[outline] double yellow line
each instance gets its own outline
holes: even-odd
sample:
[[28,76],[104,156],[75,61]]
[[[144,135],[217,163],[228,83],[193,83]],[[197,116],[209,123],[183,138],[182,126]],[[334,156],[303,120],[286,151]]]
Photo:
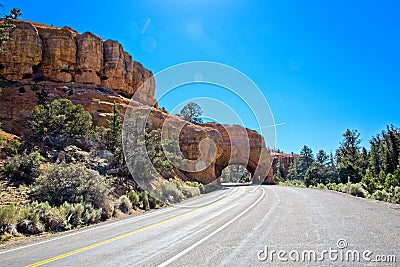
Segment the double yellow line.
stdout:
[[25,266],[28,267],[34,267],[39,266],[59,260],[94,248],[116,241],[133,235],[153,228],[183,217],[184,217],[199,211],[216,204],[233,196],[240,192],[241,188],[235,192],[227,196],[216,201],[206,205],[187,212],[170,218],[138,229],[106,240],[84,247],[50,258]]

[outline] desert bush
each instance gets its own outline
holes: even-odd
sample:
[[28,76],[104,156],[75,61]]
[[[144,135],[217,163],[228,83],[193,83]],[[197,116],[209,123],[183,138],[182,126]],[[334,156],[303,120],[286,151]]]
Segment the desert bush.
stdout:
[[340,184],[340,191],[344,193],[350,193],[351,191],[350,192],[351,183],[348,183],[344,184]]
[[339,187],[340,187],[338,184],[334,183],[328,183],[326,186],[327,189],[329,190],[340,191]]
[[387,192],[383,189],[384,190],[377,190],[370,196],[374,199],[382,201],[386,201],[388,200],[388,196]]
[[135,191],[131,191],[130,193],[129,191],[128,197],[130,201],[132,204],[132,206],[136,207],[139,203],[139,196]]
[[122,195],[119,199],[119,209],[124,213],[128,213],[132,208],[132,204],[128,197],[126,195]]
[[96,171],[88,169],[82,164],[54,164],[45,169],[35,182],[31,192],[34,198],[41,201],[48,201],[50,204],[58,206],[63,204],[64,202],[75,203],[83,202],[92,204],[96,208],[104,207],[106,200],[111,189],[111,187],[105,177],[100,175]]
[[14,156],[22,153],[24,149],[24,142],[17,139],[12,139],[14,140],[8,140],[3,142],[2,147],[2,151],[8,156]]
[[139,196],[140,204],[142,208],[142,209],[147,210],[151,209],[150,208],[150,205],[148,195],[145,191],[144,191],[139,194]]
[[60,148],[64,146],[69,138],[86,137],[92,128],[92,119],[90,113],[84,110],[83,105],[74,105],[69,99],[57,99],[47,105],[39,105],[34,108],[32,112],[31,135],[30,137],[32,141],[40,142],[44,145],[54,146]]
[[221,189],[222,187],[217,185],[207,184],[206,185],[202,185],[200,188],[200,190],[201,194],[205,194],[208,193]]
[[150,195],[148,196],[149,204],[149,208],[152,209],[156,209],[158,204],[159,204],[159,203],[156,198],[155,198]]
[[368,192],[364,189],[360,183],[355,183],[357,184],[351,184],[349,188],[349,192],[351,195],[364,198],[368,196]]
[[13,181],[22,181],[30,183],[37,177],[39,173],[38,169],[43,159],[41,155],[37,152],[33,152],[29,154],[23,153],[22,155],[18,155],[14,156],[7,160],[1,168],[1,173],[7,178]]
[[200,189],[197,187],[184,187],[183,189],[182,187],[182,192],[185,198],[190,198],[195,197],[200,195]]
[[102,213],[102,208],[98,209],[96,209],[90,204],[86,204],[85,206],[85,210],[82,216],[82,220],[83,224],[88,225],[97,223],[100,221]]
[[103,208],[102,212],[102,216],[104,219],[108,219],[114,216],[115,209],[115,205],[113,201],[108,199],[105,202],[104,208]]
[[324,184],[320,183],[319,183],[316,188],[324,190],[328,189],[327,188]]
[[61,213],[63,214],[65,219],[64,224],[65,229],[69,230],[75,228],[83,223],[82,218],[83,213],[85,209],[83,204],[81,203],[70,203],[66,202],[61,206],[60,207]]
[[6,206],[0,207],[0,235],[7,233],[12,234],[16,233],[16,226],[19,215],[19,212],[17,208],[13,205],[8,205]]
[[182,201],[184,197],[183,193],[179,190],[177,185],[172,183],[165,182],[158,186],[156,190],[157,190],[157,196],[162,199],[159,200],[161,200],[168,203],[178,203]]

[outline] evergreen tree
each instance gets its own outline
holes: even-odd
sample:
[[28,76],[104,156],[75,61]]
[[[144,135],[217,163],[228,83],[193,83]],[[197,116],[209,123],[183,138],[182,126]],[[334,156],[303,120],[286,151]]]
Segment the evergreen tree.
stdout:
[[184,120],[194,123],[203,123],[201,116],[203,112],[200,106],[197,104],[193,102],[189,102],[181,111],[180,114]]
[[334,158],[333,154],[331,151],[329,158],[329,160],[327,166],[328,170],[327,177],[329,182],[331,183],[335,183],[339,182],[339,177],[337,167]]
[[361,161],[362,175],[365,175],[367,170],[369,166],[369,155],[365,147],[362,148],[361,157]]
[[359,137],[360,135],[357,130],[351,131],[348,128],[343,135],[344,139],[341,143],[339,148],[336,152],[336,156],[339,169],[339,175],[342,182],[347,182],[349,178],[351,182],[357,183],[361,181],[362,177],[361,157],[360,150],[360,143],[361,141]]
[[323,166],[326,166],[328,162],[329,158],[325,151],[323,150],[319,150],[319,151],[316,156],[316,161]]
[[307,171],[311,166],[314,161],[314,156],[312,150],[312,149],[305,145],[304,145],[301,151],[300,150],[299,163],[299,171],[298,173],[299,179],[304,179],[305,175]]
[[288,170],[287,179],[292,180],[298,180],[299,178],[298,171],[299,173],[299,157],[297,156],[295,156],[293,161],[290,165]]
[[83,105],[74,105],[69,99],[58,99],[45,106],[41,105],[36,106],[32,111],[31,134],[31,141],[38,142],[42,145],[42,148],[47,145],[53,146],[61,149],[67,143],[69,139],[84,138],[90,133],[92,126],[92,119],[90,113],[84,110]]
[[373,177],[378,177],[380,172],[383,168],[383,164],[382,149],[383,149],[382,142],[379,136],[377,136],[372,139],[370,143],[371,147],[369,155],[369,170],[370,170]]
[[117,107],[116,103],[114,103],[112,116],[108,119],[109,127],[107,134],[107,149],[108,149],[114,153],[118,150],[122,148],[122,121],[120,113]]
[[277,181],[281,180],[285,180],[286,177],[285,172],[285,168],[281,157],[279,157],[276,168],[276,177],[275,177]]

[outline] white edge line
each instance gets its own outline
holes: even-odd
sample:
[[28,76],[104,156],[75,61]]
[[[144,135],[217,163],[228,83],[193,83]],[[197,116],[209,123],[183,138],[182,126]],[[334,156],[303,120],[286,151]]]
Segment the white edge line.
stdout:
[[207,240],[212,237],[216,234],[221,231],[242,216],[252,209],[255,206],[262,200],[265,194],[265,190],[264,189],[260,187],[263,192],[260,198],[245,210],[243,211],[232,219],[217,229],[213,232],[203,238],[187,248],[169,259],[158,265],[157,267],[162,267],[166,266],[171,263],[183,256]]

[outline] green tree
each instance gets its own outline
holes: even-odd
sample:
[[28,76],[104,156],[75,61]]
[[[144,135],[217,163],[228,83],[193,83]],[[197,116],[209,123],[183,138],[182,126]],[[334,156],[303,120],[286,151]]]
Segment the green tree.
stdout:
[[367,191],[371,194],[378,188],[378,186],[375,179],[372,174],[372,172],[368,169],[362,179],[362,183],[363,183]]
[[17,19],[22,16],[22,13],[20,8],[17,8],[15,7],[11,9],[10,14],[5,16],[6,19]]
[[343,135],[344,139],[341,143],[339,148],[336,152],[336,156],[339,169],[339,175],[342,182],[347,182],[348,178],[350,179],[350,182],[357,183],[361,181],[362,177],[362,169],[360,149],[360,143],[361,141],[359,137],[360,135],[357,130],[350,131],[348,128]]
[[116,103],[114,103],[112,116],[108,119],[109,128],[107,131],[107,149],[108,149],[114,153],[115,153],[122,149],[122,121],[120,113],[117,107]]
[[377,136],[372,139],[370,143],[371,146],[369,156],[369,169],[374,177],[378,177],[378,176],[380,172],[383,168],[383,148],[382,141],[379,136]]
[[323,166],[326,166],[328,162],[329,158],[329,157],[324,150],[319,150],[319,151],[316,156],[316,162],[317,162]]
[[339,176],[337,168],[334,157],[332,152],[331,151],[329,158],[327,166],[328,170],[327,175],[327,177],[330,183],[337,183],[339,180]]
[[299,178],[298,171],[299,173],[299,157],[297,156],[295,156],[292,163],[290,165],[288,170],[287,179],[292,180],[298,180]]
[[279,157],[275,168],[276,170],[275,178],[277,181],[284,180],[286,179],[285,170],[285,168],[281,157]]
[[84,110],[82,105],[74,105],[69,99],[56,99],[47,106],[39,105],[34,108],[32,112],[31,133],[31,137],[32,141],[41,143],[43,146],[48,145],[59,147],[63,147],[70,138],[86,138],[90,132],[92,127],[92,119],[90,113]]
[[200,106],[197,104],[193,102],[191,102],[186,105],[183,108],[180,113],[180,114],[184,120],[189,121],[193,123],[203,123],[202,119],[201,118],[203,112]]
[[306,173],[311,166],[314,161],[314,156],[311,148],[305,145],[304,145],[300,152],[299,159],[299,170],[298,174],[300,179],[304,179]]

